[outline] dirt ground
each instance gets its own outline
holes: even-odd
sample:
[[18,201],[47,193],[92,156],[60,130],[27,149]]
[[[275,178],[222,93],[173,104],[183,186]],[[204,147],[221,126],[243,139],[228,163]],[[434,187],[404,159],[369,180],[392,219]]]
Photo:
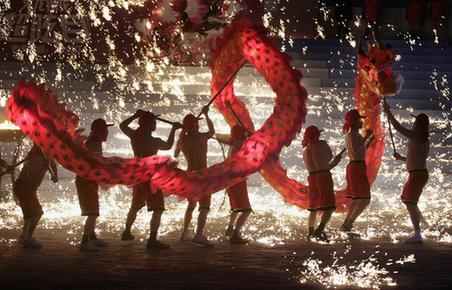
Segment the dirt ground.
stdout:
[[[313,244],[304,241],[271,247],[264,246],[254,243],[244,246],[232,246],[226,241],[218,241],[214,248],[208,249],[199,247],[189,242],[181,242],[174,239],[164,239],[173,247],[169,250],[154,252],[145,252],[144,241],[121,242],[114,236],[106,236],[108,247],[98,252],[92,253],[80,252],[78,248],[64,239],[65,233],[42,229],[37,231],[37,237],[45,246],[37,251],[22,249],[13,240],[18,233],[12,230],[0,230],[0,289],[48,289],[55,290],[82,289],[87,290],[116,289],[293,289],[322,289],[329,285],[321,285],[312,279],[306,283],[299,282],[303,261],[314,255],[326,264],[333,262],[333,252],[344,257],[340,262],[349,265],[373,255],[378,263],[384,266],[398,285],[393,287],[382,286],[382,289],[450,289],[452,285],[452,245],[429,242],[419,245],[394,244],[386,242],[351,241],[332,245]],[[386,263],[391,258],[395,259],[415,254],[416,263]],[[345,286],[338,288],[349,289],[355,287]]]

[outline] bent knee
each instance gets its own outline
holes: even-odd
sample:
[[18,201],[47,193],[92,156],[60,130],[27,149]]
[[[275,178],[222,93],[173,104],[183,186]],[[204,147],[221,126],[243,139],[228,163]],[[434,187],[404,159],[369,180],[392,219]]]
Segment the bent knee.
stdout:
[[140,205],[142,204],[138,205],[132,205],[129,210],[129,214],[136,214],[146,205],[144,204]]
[[210,207],[204,206],[200,206],[199,208],[199,212],[209,212],[210,211]]
[[162,208],[156,208],[154,209],[150,209],[148,210],[153,212],[153,215],[162,215],[165,210]]
[[186,210],[189,212],[193,212],[194,211],[196,207],[196,203],[189,203]]
[[408,210],[414,210],[418,209],[418,207],[416,203],[410,202],[404,202],[405,205]]
[[252,209],[250,208],[246,209],[241,209],[236,211],[239,213],[241,213],[241,215],[250,215],[252,213]]

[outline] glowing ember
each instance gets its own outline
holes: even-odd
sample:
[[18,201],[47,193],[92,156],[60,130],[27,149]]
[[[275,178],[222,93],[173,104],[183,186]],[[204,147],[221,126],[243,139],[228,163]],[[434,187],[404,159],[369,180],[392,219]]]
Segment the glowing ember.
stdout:
[[[87,125],[95,114],[101,114],[117,124],[138,108],[151,109],[165,114],[166,119],[181,120],[188,111],[198,112],[210,94],[209,84],[211,76],[208,68],[175,65],[169,56],[163,55],[156,38],[150,38],[152,48],[143,59],[129,65],[122,64],[116,55],[114,41],[110,38],[105,65],[94,63],[94,55],[88,46],[83,45],[75,50],[71,50],[60,39],[55,40],[59,59],[55,68],[47,65],[45,59],[37,55],[34,45],[29,44],[15,53],[25,64],[15,73],[30,76],[47,82],[58,89],[65,88],[62,95],[69,106],[82,116],[82,124]],[[433,148],[432,156],[429,161],[430,179],[419,205],[429,224],[423,226],[425,239],[436,242],[452,243],[452,181],[450,177],[452,165],[450,145],[445,146],[441,143],[452,137],[450,107],[444,106],[442,115],[431,113]],[[363,239],[397,243],[412,233],[407,213],[399,198],[402,185],[406,178],[404,166],[393,161],[389,151],[384,157],[382,167],[372,190],[373,197],[371,207],[357,222],[356,230],[363,233]],[[254,213],[245,229],[248,238],[263,244],[271,246],[304,239],[308,212],[285,204],[275,192],[256,176],[252,178],[254,186],[250,191]],[[79,235],[81,224],[81,218],[73,184],[73,174],[63,171],[63,177],[58,186],[45,182],[39,190],[45,213],[41,227],[51,230],[66,229],[68,239],[74,242]],[[343,145],[343,137],[337,130],[344,111],[352,107],[350,89],[344,89],[336,79],[331,87],[323,87],[317,92],[310,90],[309,80],[304,80],[311,93],[307,121],[325,128],[324,136],[336,149]],[[236,94],[246,96],[246,105],[252,109],[251,116],[258,127],[273,110],[272,90],[250,68],[244,68],[235,83]],[[126,187],[115,187],[101,194],[100,234],[108,232],[119,235],[122,230],[130,203],[131,189]],[[208,234],[215,240],[222,240],[229,207],[221,206],[224,192],[215,193],[207,228]],[[180,232],[186,204],[170,198],[162,223],[161,231],[164,237],[172,237]],[[293,140],[291,147],[285,148],[281,156],[282,162],[287,165],[289,176],[301,181],[306,180],[307,173],[298,157],[301,145],[299,140]],[[21,209],[11,200],[0,204],[0,227],[7,230],[17,229],[22,219]],[[450,88],[447,82],[447,73],[433,68],[431,79],[442,98],[441,103],[450,104]],[[102,29],[105,36],[110,34],[105,27],[109,24],[102,16],[99,7],[107,1],[91,1],[95,5],[87,11],[77,10],[77,14],[88,16],[90,21]],[[124,156],[131,156],[131,148],[118,131],[108,141],[106,151],[109,155],[119,153]],[[333,52],[339,58],[338,63],[330,73],[345,73],[355,62],[354,55],[338,51]],[[412,51],[423,46],[419,38],[407,33],[403,34],[393,27],[387,27],[395,30]],[[141,239],[145,238],[148,219],[147,213],[141,213],[138,218],[136,231]],[[333,235],[333,242],[341,242],[341,237],[335,231],[344,219],[343,215],[335,214],[329,230]],[[280,23],[274,23],[271,8],[264,14],[264,22],[271,26],[274,35],[282,34]],[[214,142],[210,142],[209,163],[213,164],[221,160],[220,147]],[[220,114],[212,111],[211,115],[218,132],[228,132],[228,127]],[[344,186],[344,162],[333,171],[336,188]],[[98,89],[113,79],[115,85],[113,90],[107,91]],[[400,111],[399,116],[405,124],[411,120],[407,112]],[[168,127],[159,125],[158,136],[164,136]],[[302,51],[308,55],[316,52],[306,45]],[[0,90],[2,101],[7,99],[8,89]],[[324,36],[326,29],[317,23],[320,36]],[[70,90],[65,86],[77,84],[81,90]],[[402,139],[396,135],[396,146],[403,146]],[[82,76],[92,74],[94,79],[87,81]],[[0,243],[14,244],[9,240],[1,239]],[[292,64],[301,70],[305,69],[298,63]],[[63,57],[67,57],[68,70]],[[127,1],[131,4],[144,1]],[[180,50],[188,50],[182,44]],[[170,110],[173,105],[177,110]]]
[[6,121],[0,123],[0,130],[20,130],[20,128],[16,126],[16,125],[11,122],[6,120]]
[[332,255],[332,262],[326,264],[322,259],[316,258],[314,251],[302,264],[299,281],[304,284],[309,283],[318,284],[327,288],[348,287],[352,287],[372,289],[379,289],[382,287],[391,287],[398,285],[390,275],[398,272],[396,271],[391,272],[385,267],[395,264],[415,263],[414,255],[407,256],[395,261],[392,259],[386,259],[386,261],[382,261],[376,258],[374,254],[361,260],[356,260],[351,263],[346,262],[348,251],[342,256],[337,256],[335,252]]

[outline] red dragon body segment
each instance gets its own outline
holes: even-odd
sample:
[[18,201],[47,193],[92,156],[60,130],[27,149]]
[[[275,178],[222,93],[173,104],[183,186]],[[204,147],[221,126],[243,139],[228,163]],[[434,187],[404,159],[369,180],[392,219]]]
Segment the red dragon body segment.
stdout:
[[[261,169],[269,156],[278,156],[283,145],[289,144],[301,127],[306,114],[305,104],[307,96],[305,89],[300,84],[300,74],[290,66],[283,54],[271,46],[270,41],[249,22],[242,18],[234,22],[229,29],[228,37],[223,39],[223,43],[212,65],[214,78],[212,84],[214,92],[224,82],[232,71],[245,60],[251,63],[266,79],[276,93],[275,110],[259,130],[255,131],[244,143],[240,150],[230,158],[223,162],[200,171],[186,172],[176,168],[174,162],[166,157],[155,156],[146,158],[109,158],[93,155],[84,146],[77,130],[78,120],[75,115],[57,102],[56,96],[44,89],[33,84],[20,83],[12,92],[8,100],[7,113],[9,119],[13,122],[41,148],[43,152],[57,161],[64,167],[74,172],[78,175],[102,184],[125,184],[130,185],[150,181],[152,185],[167,193],[198,201],[201,193],[212,193],[230,186],[247,176]],[[239,114],[244,115],[245,106],[234,97],[232,84],[223,93],[220,99],[224,100],[231,99],[233,105]],[[247,124],[252,124],[248,114],[248,119],[242,118]]]
[[[394,77],[391,66],[394,56],[391,50],[373,47],[370,51],[369,56],[361,56],[359,60],[355,91],[355,102],[361,113],[366,116],[364,128],[373,130],[375,137],[366,154],[369,181],[372,183],[376,178],[384,151],[384,133],[380,118],[381,113],[380,106],[381,96],[395,94],[395,87]],[[278,160],[278,155],[271,155],[260,170],[261,175],[275,190],[279,192],[286,202],[302,208],[308,208],[308,187],[301,183],[288,177],[287,173]],[[253,132],[254,126],[246,107],[234,94],[233,86],[231,83],[215,101],[215,106],[224,116],[226,120],[231,127],[241,122],[249,131]],[[260,66],[269,72],[273,80],[265,79],[271,84],[284,83],[286,79],[291,80],[290,76],[296,77],[298,73],[294,71],[284,72],[278,71],[278,67],[272,67],[274,58],[274,51],[271,46],[256,50],[260,46],[255,44],[249,52],[250,55],[258,55],[256,67]],[[212,67],[213,76],[212,85],[212,93],[216,92],[230,75],[235,72],[237,66],[231,65],[230,59],[236,58],[240,61],[240,55],[234,56],[234,51],[241,51],[236,47],[232,46],[219,52],[230,52],[226,55],[222,55],[217,52],[214,57],[216,61]],[[336,203],[337,211],[346,211],[349,201],[346,190],[339,190],[336,195]],[[278,123],[272,125],[266,133],[268,137],[276,137],[285,127],[284,119],[278,119]],[[290,107],[297,104],[286,103],[275,107],[275,111],[279,109],[283,110],[288,118],[296,117],[289,115],[297,112]],[[229,38],[230,31],[226,30],[223,38]],[[288,58],[282,60],[288,65]],[[219,48],[225,44],[220,42]],[[305,111],[305,106],[300,110]],[[305,119],[300,119],[301,124]],[[234,60],[233,64],[238,63]],[[278,76],[286,76],[281,78]]]
[[372,130],[374,136],[374,140],[370,145],[366,153],[366,157],[367,173],[370,183],[373,183],[378,173],[381,162],[384,152],[384,131],[381,121],[381,97],[394,95],[396,90],[395,76],[392,70],[392,64],[394,60],[394,55],[391,49],[374,46],[369,49],[368,55],[362,54],[358,54],[357,75],[355,85],[355,104],[361,115],[365,116],[364,125],[364,130]]
[[[283,146],[288,146],[300,130],[305,120],[307,92],[300,84],[301,73],[291,67],[289,58],[272,45],[271,41],[265,37],[262,27],[254,24],[249,18],[242,16],[225,28],[220,38],[216,40],[211,63],[212,77],[211,85],[212,95],[215,95],[244,63],[249,62],[265,79],[276,94],[275,106],[273,112],[260,129],[256,130],[248,110],[243,102],[235,96],[233,82],[228,83],[213,104],[223,114],[230,127],[240,123],[252,134],[244,143],[238,152],[223,162],[199,171],[187,172],[178,169],[173,161],[166,157],[155,156],[146,158],[108,158],[93,155],[87,151],[83,144],[83,138],[77,129],[79,119],[63,105],[58,103],[56,96],[44,88],[31,84],[20,83],[12,92],[7,105],[7,114],[10,120],[16,124],[49,156],[55,159],[63,166],[81,176],[102,184],[122,184],[131,185],[149,181],[153,188],[159,188],[166,193],[193,200],[198,200],[205,194],[216,192],[234,184],[251,174],[258,171],[271,186],[281,194],[285,201],[302,208],[308,208],[308,191],[305,185],[288,177],[286,171],[279,162],[279,155]],[[365,125],[367,129],[372,129],[376,137],[367,154],[368,175],[371,182],[376,178],[384,148],[384,134],[380,119],[380,96],[390,94],[394,89],[394,79],[390,65],[393,57],[389,50],[372,49],[367,56],[361,55],[359,59],[355,98],[356,104],[361,113],[366,116]],[[345,191],[339,191],[336,196],[336,204],[338,211],[345,211],[348,202]],[[186,6],[176,6],[169,7],[178,11]],[[161,25],[165,25],[165,18],[157,19]]]

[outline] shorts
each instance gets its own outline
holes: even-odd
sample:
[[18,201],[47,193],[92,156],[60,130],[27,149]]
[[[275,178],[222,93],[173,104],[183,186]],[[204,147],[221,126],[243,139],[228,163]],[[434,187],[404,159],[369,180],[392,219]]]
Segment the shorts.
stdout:
[[22,211],[24,219],[28,219],[34,217],[43,216],[43,210],[41,205],[38,199],[36,190],[30,190],[25,184],[16,181],[13,186],[13,190],[14,194],[18,201]]
[[408,181],[405,183],[401,197],[402,202],[407,204],[417,204],[420,196],[422,193],[423,189],[427,183],[428,179],[428,171],[424,169],[425,170],[413,170],[409,172]]
[[77,176],[75,182],[82,216],[99,216],[99,197],[98,193],[99,187],[97,183],[78,177]]
[[354,199],[370,199],[370,186],[367,175],[366,166],[365,161],[351,161],[347,166],[346,170],[346,174],[347,188],[348,197]]
[[251,207],[248,194],[247,187],[247,183],[245,180],[226,189],[229,198],[231,210],[235,212],[251,211]]
[[154,193],[152,193],[150,183],[146,182],[134,186],[133,188],[132,209],[139,210],[147,204],[148,211],[165,211],[164,204],[164,199],[162,191],[158,190]]
[[[202,198],[197,202],[195,202],[189,201],[189,203],[188,207],[193,209],[194,210],[197,204],[199,205],[198,210],[210,210],[211,200],[211,194],[206,194],[202,196]],[[193,166],[193,164],[187,168],[187,171],[192,171],[201,170],[206,168],[206,164],[204,163],[200,163],[202,164],[196,164],[196,166]]]
[[312,211],[319,210],[324,210],[335,209],[335,200],[334,187],[332,177],[330,171],[320,171],[311,173],[308,177],[309,189],[309,206],[308,210]]

